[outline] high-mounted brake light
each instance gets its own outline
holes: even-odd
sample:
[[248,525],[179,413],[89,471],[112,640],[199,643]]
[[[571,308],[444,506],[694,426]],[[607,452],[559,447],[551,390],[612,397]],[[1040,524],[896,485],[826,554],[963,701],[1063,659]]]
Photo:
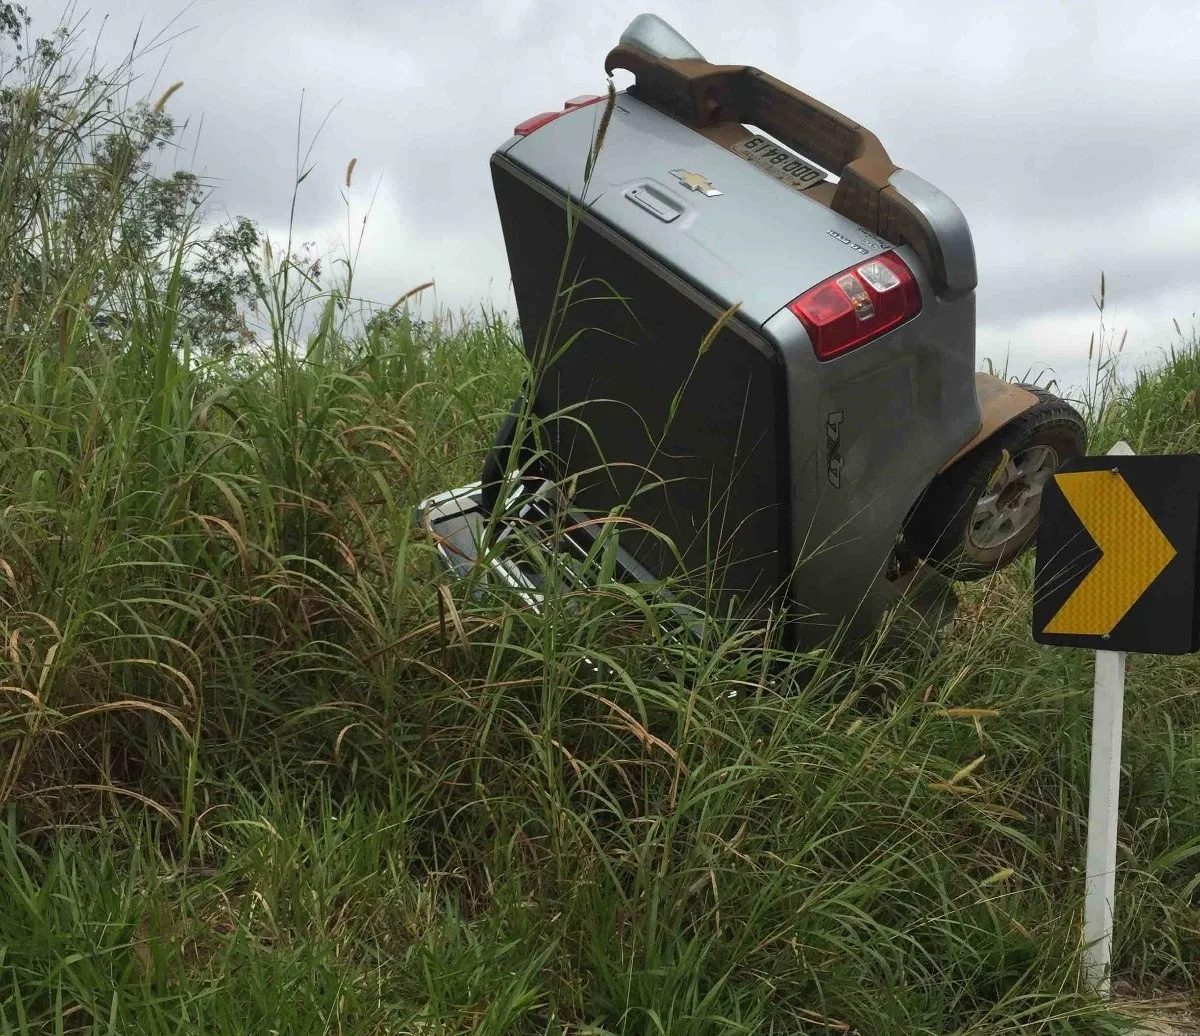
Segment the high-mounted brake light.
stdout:
[[602,95],[583,95],[566,101],[562,111],[547,112],[531,117],[517,125],[514,129],[514,136],[526,136],[571,111],[594,104],[603,99]]
[[818,359],[826,360],[863,345],[896,327],[919,313],[921,306],[920,290],[910,269],[895,253],[889,251],[832,277],[810,289],[792,302],[788,307],[804,324]]

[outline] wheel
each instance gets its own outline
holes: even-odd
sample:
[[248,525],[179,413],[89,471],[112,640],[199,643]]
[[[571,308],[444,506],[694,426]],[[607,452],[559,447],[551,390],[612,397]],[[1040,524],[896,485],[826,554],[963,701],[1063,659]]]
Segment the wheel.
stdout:
[[545,465],[538,457],[531,443],[527,440],[521,444],[515,463],[510,467],[509,459],[512,452],[518,418],[525,404],[524,396],[519,394],[514,401],[499,430],[493,445],[486,456],[481,477],[480,500],[484,512],[492,516],[496,513],[506,469],[519,476],[523,482],[531,486],[541,482],[546,476]]
[[968,581],[980,579],[1013,562],[1031,545],[1036,531],[1043,486],[1063,461],[1087,453],[1087,430],[1081,415],[1065,401],[1039,387],[1023,385],[1038,397],[1038,404],[1003,427],[934,479],[905,524],[904,539],[907,550],[953,579]]

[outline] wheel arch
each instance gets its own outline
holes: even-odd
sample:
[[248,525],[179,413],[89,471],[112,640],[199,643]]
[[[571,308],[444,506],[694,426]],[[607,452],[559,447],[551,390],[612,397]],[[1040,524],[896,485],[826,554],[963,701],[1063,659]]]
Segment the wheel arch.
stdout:
[[1032,409],[1038,402],[1038,396],[1021,385],[1007,382],[993,375],[978,371],[975,376],[976,391],[980,410],[980,425],[974,436],[961,446],[959,450],[947,459],[936,473],[943,473],[959,460],[1016,418]]

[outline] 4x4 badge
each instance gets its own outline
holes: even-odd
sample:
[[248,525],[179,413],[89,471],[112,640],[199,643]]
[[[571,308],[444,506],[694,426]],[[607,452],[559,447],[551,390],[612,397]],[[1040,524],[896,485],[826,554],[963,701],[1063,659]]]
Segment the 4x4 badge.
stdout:
[[671,175],[675,176],[682,185],[694,191],[698,191],[708,197],[720,196],[722,192],[714,188],[712,184],[705,176],[682,169],[670,170]]

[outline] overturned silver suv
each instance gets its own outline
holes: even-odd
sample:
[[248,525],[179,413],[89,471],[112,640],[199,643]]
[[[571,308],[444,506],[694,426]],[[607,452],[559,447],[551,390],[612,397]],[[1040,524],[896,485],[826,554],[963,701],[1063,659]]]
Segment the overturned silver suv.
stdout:
[[1042,486],[1063,460],[1086,452],[1084,420],[1066,402],[1046,392],[975,371],[976,266],[970,230],[959,208],[933,185],[894,164],[874,133],[755,67],[710,64],[672,28],[651,14],[637,17],[607,57],[605,70],[633,73],[634,85],[608,96],[580,97],[520,124],[490,162],[531,377],[500,431],[479,482],[426,500],[419,514],[447,565],[467,570],[483,559],[493,576],[537,599],[538,575],[504,547],[533,522],[557,521],[557,533],[540,539],[554,564],[576,565],[593,554],[598,536],[614,537],[617,577],[643,581],[680,580],[720,614],[784,616],[793,645],[814,644],[838,629],[860,634],[875,627],[887,607],[915,584],[978,578],[1014,561],[1033,541]]

